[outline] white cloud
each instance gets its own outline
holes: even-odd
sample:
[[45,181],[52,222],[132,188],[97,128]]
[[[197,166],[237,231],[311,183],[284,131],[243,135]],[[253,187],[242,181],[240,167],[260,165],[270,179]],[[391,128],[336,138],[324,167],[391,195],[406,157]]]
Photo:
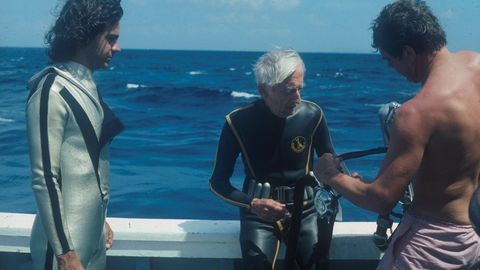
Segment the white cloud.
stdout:
[[144,0],[128,0],[128,2],[134,5],[143,6],[147,5],[146,4],[146,1]]
[[449,9],[445,11],[440,13],[439,16],[441,18],[446,19],[450,19],[456,16],[456,13],[451,9]]
[[277,10],[287,10],[295,8],[300,4],[300,0],[189,0],[193,3],[203,5],[208,4],[214,7],[222,6],[231,7],[240,7],[252,9],[256,10],[273,8]]
[[299,5],[300,1],[301,0],[273,0],[272,3],[272,5],[276,8],[280,10],[286,10],[295,8]]
[[327,24],[327,22],[322,18],[316,14],[308,14],[306,17],[308,22],[310,26],[321,27],[326,26]]
[[226,24],[224,23],[233,24],[253,24],[258,23],[261,18],[251,13],[245,13],[227,12],[229,13],[219,14],[213,14],[208,16],[208,20],[213,23],[219,23]]

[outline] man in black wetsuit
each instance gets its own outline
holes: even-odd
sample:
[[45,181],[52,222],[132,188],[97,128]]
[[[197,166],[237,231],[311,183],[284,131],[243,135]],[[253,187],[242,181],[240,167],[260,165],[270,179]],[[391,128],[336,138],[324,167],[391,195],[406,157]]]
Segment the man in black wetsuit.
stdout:
[[[319,155],[334,152],[324,114],[318,105],[301,99],[301,92],[304,82],[305,65],[299,55],[294,50],[275,50],[264,55],[256,62],[255,71],[257,87],[262,98],[246,106],[233,111],[228,115],[220,137],[213,174],[210,180],[210,187],[213,193],[229,203],[240,206],[241,229],[240,236],[244,269],[273,269],[281,241],[285,239],[290,215],[287,207],[293,203],[294,188],[296,181],[310,172],[313,168],[314,150]],[[312,204],[313,190],[310,186],[305,191],[305,199],[295,264],[302,270],[307,265],[316,265],[307,269],[328,269],[328,255],[333,224],[319,218]],[[242,192],[232,186],[229,180],[233,172],[235,162],[240,152],[245,166],[245,179]],[[314,248],[318,243],[319,254],[312,255]]]

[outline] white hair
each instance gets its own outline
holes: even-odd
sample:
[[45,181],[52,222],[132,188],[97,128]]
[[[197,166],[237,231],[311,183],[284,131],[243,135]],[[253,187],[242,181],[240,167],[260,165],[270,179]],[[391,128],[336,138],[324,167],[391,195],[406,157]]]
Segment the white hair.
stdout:
[[305,66],[303,61],[297,52],[292,49],[275,49],[261,56],[256,63],[254,67],[256,82],[258,87],[264,87],[268,90],[272,88],[273,86],[282,82],[294,73],[297,69],[302,68],[305,72]]

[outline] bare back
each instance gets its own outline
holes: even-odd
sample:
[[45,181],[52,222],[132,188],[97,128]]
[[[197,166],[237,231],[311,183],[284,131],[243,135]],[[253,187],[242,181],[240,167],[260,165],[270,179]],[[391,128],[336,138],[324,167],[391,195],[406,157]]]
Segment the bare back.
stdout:
[[426,137],[425,148],[414,182],[415,199],[412,207],[413,211],[419,214],[462,224],[469,224],[468,211],[468,204],[472,194],[478,185],[478,181],[480,169],[480,55],[472,52],[460,52],[458,53],[449,53],[435,60],[432,66],[431,73],[419,94],[409,102],[411,106],[415,107],[422,121],[427,124],[418,133]]

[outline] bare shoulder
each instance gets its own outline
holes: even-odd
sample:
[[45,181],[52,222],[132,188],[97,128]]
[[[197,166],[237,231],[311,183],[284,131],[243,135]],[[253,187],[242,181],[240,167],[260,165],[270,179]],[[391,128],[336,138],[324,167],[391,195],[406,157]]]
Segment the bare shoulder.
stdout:
[[399,138],[403,141],[420,141],[424,142],[428,140],[428,137],[430,133],[432,121],[431,116],[425,108],[427,106],[428,101],[425,101],[423,97],[418,96],[403,104],[397,111],[395,115],[394,128],[395,132]]
[[478,65],[480,60],[480,55],[478,52],[472,51],[460,51],[454,54],[458,55],[457,56],[465,59],[470,62],[473,61],[473,62],[477,62]]
[[402,104],[396,113],[395,117],[395,121],[411,123],[414,126],[427,124],[431,119],[429,119],[431,111],[435,110],[434,102],[429,99],[429,98],[422,95],[417,95],[412,99]]
[[415,121],[420,121],[422,116],[421,114],[420,114],[422,110],[421,103],[422,102],[420,97],[417,96],[401,105],[395,114],[395,122],[401,121],[399,122],[408,121],[408,122]]

